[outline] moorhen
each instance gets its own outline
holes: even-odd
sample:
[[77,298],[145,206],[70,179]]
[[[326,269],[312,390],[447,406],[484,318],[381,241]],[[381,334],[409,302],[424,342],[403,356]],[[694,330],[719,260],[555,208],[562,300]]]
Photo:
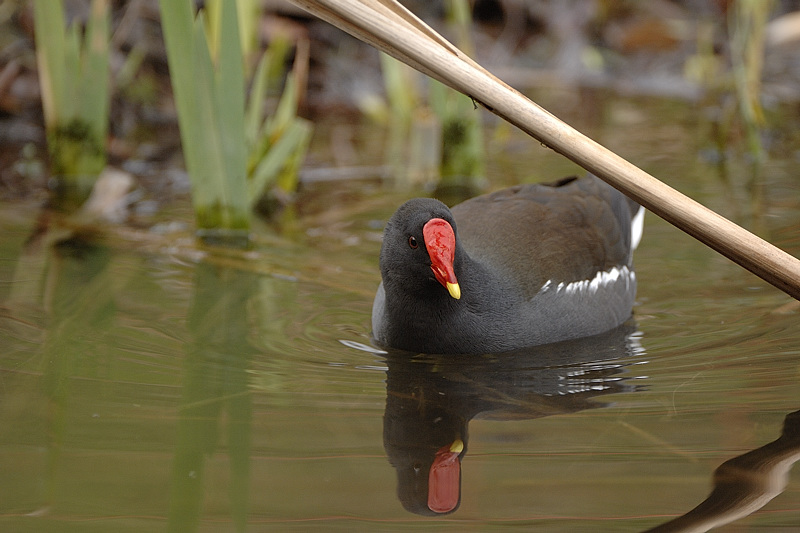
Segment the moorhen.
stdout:
[[612,329],[630,318],[637,286],[631,256],[642,234],[643,208],[598,178],[592,175],[581,179],[569,177],[552,184],[519,185],[465,201],[451,209],[437,200],[426,198],[410,199],[395,212],[386,225],[380,256],[381,283],[376,294],[372,312],[373,338],[378,345],[409,351],[445,354],[497,353],[525,347],[589,336]]

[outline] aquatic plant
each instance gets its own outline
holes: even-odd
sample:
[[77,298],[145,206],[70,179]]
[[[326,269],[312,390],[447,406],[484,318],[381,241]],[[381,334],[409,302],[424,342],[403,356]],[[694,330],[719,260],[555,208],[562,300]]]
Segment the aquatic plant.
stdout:
[[[765,54],[766,31],[770,15],[775,6],[773,0],[737,0],[728,7],[726,25],[721,27],[715,22],[699,23],[697,31],[697,53],[687,59],[684,69],[685,75],[705,87],[707,104],[718,111],[712,115],[712,134],[719,154],[725,154],[740,137],[745,141],[741,151],[746,156],[749,173],[748,185],[755,192],[766,155],[762,141],[763,130],[766,123],[764,111],[761,104],[762,82],[761,78]],[[715,46],[717,41],[715,33],[726,30],[729,54],[724,58],[717,53]],[[727,157],[720,155],[719,166],[722,177],[728,181],[731,173]]]
[[[391,118],[387,119],[383,113],[370,109],[374,116],[389,123],[388,161],[394,176],[402,182],[417,184],[436,184],[437,189],[463,188],[473,194],[484,174],[484,161],[482,125],[474,104],[470,98],[432,79],[428,80],[427,99],[417,88],[421,75],[399,61],[381,52],[381,65]],[[465,0],[451,0],[446,3],[448,25],[455,35],[458,45],[470,55],[472,47],[469,31],[472,24],[469,5]]]
[[382,105],[371,101],[362,102],[362,111],[369,116],[387,127],[386,162],[394,179],[400,184],[409,185],[425,185],[438,182],[440,175],[441,147],[441,124],[428,105],[424,96],[419,89],[421,75],[406,65],[381,51],[380,57],[386,100],[386,104]]
[[761,80],[765,49],[765,35],[768,18],[774,6],[771,0],[736,0],[729,21],[732,71],[740,118],[746,131],[747,149],[753,158],[756,175],[764,157],[761,134],[765,120],[761,102]]
[[[363,102],[361,106],[364,113],[388,126],[387,163],[394,178],[404,184],[434,186],[440,191],[462,189],[468,194],[474,193],[484,175],[483,135],[480,116],[470,98],[432,79],[427,79],[427,94],[420,90],[422,75],[381,51],[381,65],[388,110],[371,101]],[[469,31],[472,21],[468,2],[462,0],[451,0],[446,3],[448,25],[455,34],[458,45],[469,54],[472,47]]]
[[50,163],[50,172],[54,179],[53,207],[69,211],[76,210],[89,195],[96,180],[106,163],[105,143],[108,129],[109,109],[109,0],[93,0],[83,36],[77,23],[66,27],[63,0],[34,0],[34,17],[37,60]]
[[[243,56],[248,59],[258,45],[258,22],[261,9],[258,0],[235,0],[241,48]],[[218,0],[205,1],[207,32],[207,36],[210,50],[219,50],[221,10],[223,1]]]
[[[471,192],[477,188],[485,172],[482,126],[475,104],[472,100],[437,81],[431,80],[431,104],[442,124],[442,156],[440,189],[446,187],[465,187]],[[473,44],[469,33],[472,25],[470,6],[466,0],[449,0],[446,4],[448,25],[455,34],[455,41],[458,47],[470,56],[474,56]]]
[[275,64],[282,63],[287,49],[280,40],[263,54],[255,72],[245,119],[245,139],[249,150],[247,166],[249,206],[253,209],[260,200],[265,198],[266,191],[271,190],[269,194],[280,202],[286,203],[297,188],[299,171],[310,142],[312,131],[311,122],[297,116],[300,92],[297,83],[298,76],[296,70],[287,75],[282,94],[274,113],[264,118],[264,96],[267,92],[270,78],[274,76]]
[[192,197],[199,237],[208,240],[247,241],[252,207],[270,186],[277,185],[284,191],[293,191],[297,182],[297,167],[306,150],[311,131],[310,124],[296,116],[297,101],[290,78],[274,117],[263,119],[263,105],[270,54],[264,53],[255,72],[252,91],[246,108],[246,90],[245,61],[240,30],[238,2],[207,1],[208,9],[199,11],[196,17],[190,0],[162,0],[160,4],[164,34],[186,165],[192,185]]

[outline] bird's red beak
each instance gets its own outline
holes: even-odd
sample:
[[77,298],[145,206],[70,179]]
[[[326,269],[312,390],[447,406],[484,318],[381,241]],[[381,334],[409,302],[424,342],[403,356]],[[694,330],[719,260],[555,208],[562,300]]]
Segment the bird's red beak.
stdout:
[[431,268],[437,281],[445,287],[453,298],[459,299],[461,295],[460,288],[453,269],[453,265],[455,250],[455,236],[451,225],[445,220],[438,218],[433,218],[424,225],[423,230],[424,241],[431,261]]

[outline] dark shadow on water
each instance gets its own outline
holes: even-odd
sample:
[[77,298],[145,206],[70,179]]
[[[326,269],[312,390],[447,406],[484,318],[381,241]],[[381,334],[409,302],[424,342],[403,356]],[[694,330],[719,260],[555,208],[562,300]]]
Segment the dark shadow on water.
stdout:
[[598,399],[605,395],[635,391],[639,387],[625,377],[626,367],[641,362],[644,354],[635,323],[628,323],[602,335],[501,354],[469,357],[437,356],[391,351],[387,354],[387,396],[384,420],[384,446],[389,460],[397,472],[397,494],[403,506],[413,513],[431,516],[451,513],[459,507],[461,490],[461,462],[467,453],[469,421],[476,417],[504,420],[527,420],[603,407],[607,404]]
[[716,469],[713,475],[714,488],[709,496],[696,507],[682,516],[649,530],[654,533],[703,532],[727,524],[751,514],[760,509],[771,500],[783,492],[788,482],[789,473],[794,463],[800,460],[800,411],[794,411],[785,417],[782,434],[778,439],[754,450],[726,461]]

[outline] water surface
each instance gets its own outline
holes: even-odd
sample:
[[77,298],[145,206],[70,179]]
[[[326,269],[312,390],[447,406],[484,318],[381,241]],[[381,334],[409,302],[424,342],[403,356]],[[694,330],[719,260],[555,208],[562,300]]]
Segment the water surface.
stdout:
[[[800,529],[800,481],[796,469],[781,477],[799,456],[800,362],[800,309],[795,301],[650,214],[636,259],[639,293],[633,322],[595,339],[467,360],[379,353],[369,347],[369,310],[379,279],[377,259],[382,224],[409,192],[367,180],[313,185],[306,191],[299,216],[279,227],[258,227],[253,251],[199,249],[188,232],[163,223],[152,230],[117,228],[101,239],[59,241],[53,233],[26,245],[35,224],[35,205],[2,206],[0,353],[0,527],[5,531],[347,531],[442,530],[641,531],[674,520],[710,496],[718,467],[718,516],[701,511],[684,520],[733,520],[726,532]],[[742,223],[796,256],[800,254],[800,183],[796,175],[800,145],[779,131],[759,181],[750,184],[746,156],[733,152],[718,165],[690,109],[676,103],[603,99],[588,111],[557,99],[545,104],[594,137],[681,190]],[[491,187],[578,173],[577,167],[521,135],[489,122]],[[458,508],[443,516],[429,516],[424,472],[439,448],[458,439],[463,441]],[[184,209],[162,213],[165,222],[191,220]],[[365,165],[380,162],[375,154],[365,154]]]

